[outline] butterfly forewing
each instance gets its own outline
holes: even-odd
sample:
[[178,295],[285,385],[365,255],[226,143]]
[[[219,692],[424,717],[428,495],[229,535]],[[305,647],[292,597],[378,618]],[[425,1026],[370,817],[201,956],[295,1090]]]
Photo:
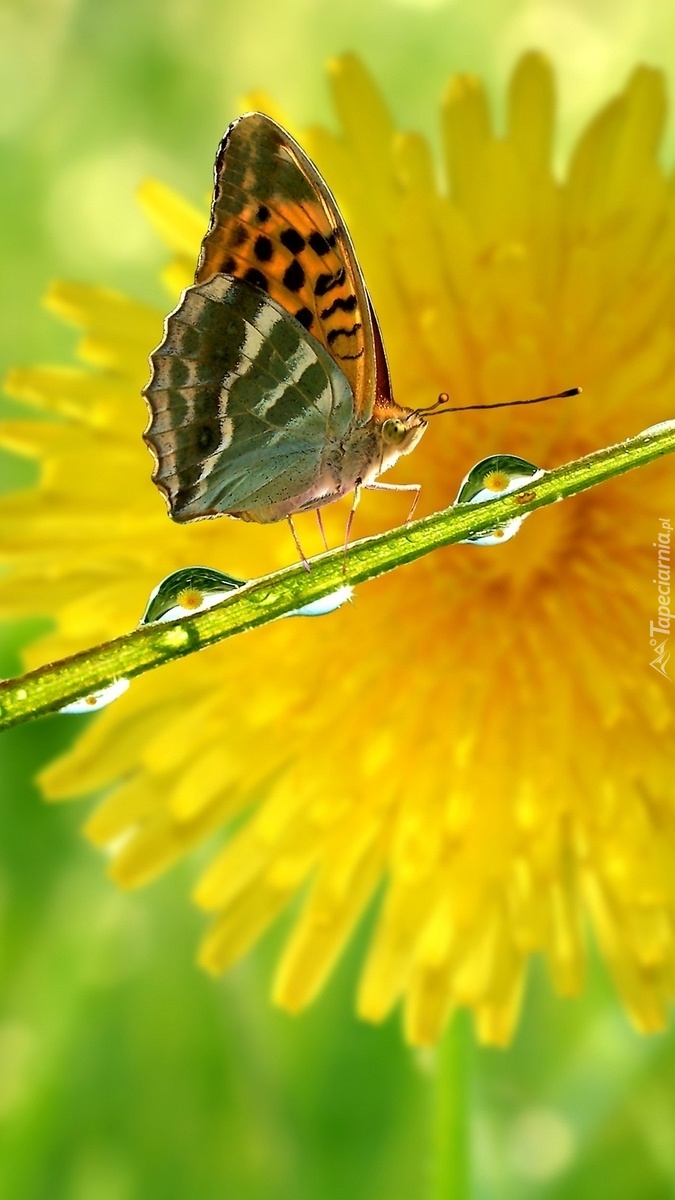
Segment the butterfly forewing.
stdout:
[[152,414],[145,438],[157,462],[153,479],[164,494],[174,520],[187,521],[226,512],[261,521],[277,519],[289,500],[291,512],[321,496],[323,447],[343,436],[354,420],[354,405],[349,383],[330,355],[271,297],[235,278],[219,275],[186,290],[177,309],[167,318],[165,339],[152,356],[152,378],[145,392]]
[[153,480],[164,494],[174,520],[188,521],[223,513],[265,523],[331,502],[392,464],[380,432],[387,416],[404,413],[392,401],[384,347],[355,253],[333,197],[312,163],[288,134],[265,115],[253,112],[232,123],[218,150],[210,224],[201,249],[194,287],[188,288],[166,323],[164,340],[152,356],[152,376],[145,393],[152,414],[145,438],[156,460]]
[[374,319],[353,246],[330,191],[302,149],[279,125],[260,113],[248,113],[229,127],[221,144],[215,165],[215,188],[209,229],[203,242],[195,282],[202,283],[218,273],[237,277],[266,293],[297,320],[327,350],[351,384],[357,420],[368,421],[377,397],[390,395],[386,360],[376,361]]

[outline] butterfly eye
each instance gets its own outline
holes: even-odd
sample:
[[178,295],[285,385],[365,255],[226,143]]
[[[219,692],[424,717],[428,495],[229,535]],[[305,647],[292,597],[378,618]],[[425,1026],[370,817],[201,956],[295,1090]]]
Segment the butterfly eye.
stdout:
[[404,422],[397,418],[390,418],[385,420],[382,426],[382,435],[385,441],[393,444],[397,444],[401,443],[405,436],[407,431]]

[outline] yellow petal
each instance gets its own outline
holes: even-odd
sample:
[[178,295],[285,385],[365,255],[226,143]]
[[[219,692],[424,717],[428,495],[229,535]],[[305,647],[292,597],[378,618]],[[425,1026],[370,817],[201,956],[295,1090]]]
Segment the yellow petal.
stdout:
[[207,218],[206,214],[188,202],[178,193],[163,183],[153,180],[145,180],[138,189],[137,197],[152,226],[173,252],[195,263],[199,253],[201,242],[206,230]]
[[532,186],[541,186],[541,176],[550,173],[554,131],[555,101],[553,74],[549,62],[542,54],[532,52],[523,56],[517,65],[510,84],[508,99],[507,135],[512,144],[524,174]]
[[290,1012],[296,1012],[308,1005],[325,983],[373,892],[381,872],[382,862],[380,852],[375,848],[361,863],[358,870],[352,877],[349,892],[336,904],[331,893],[330,884],[326,889],[319,879],[286,947],[277,970],[273,986],[273,1001]]

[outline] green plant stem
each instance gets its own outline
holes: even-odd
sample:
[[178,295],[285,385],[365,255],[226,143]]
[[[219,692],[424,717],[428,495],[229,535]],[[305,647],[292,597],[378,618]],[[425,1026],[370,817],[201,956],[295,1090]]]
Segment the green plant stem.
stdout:
[[675,419],[655,426],[618,445],[606,448],[553,470],[518,491],[484,503],[455,506],[425,518],[350,545],[345,556],[341,548],[313,559],[310,573],[300,563],[246,585],[216,607],[166,624],[146,625],[112,641],[0,684],[0,729],[58,709],[69,702],[102,689],[121,678],[129,678],[206,647],[225,638],[262,625],[329,594],[347,583],[359,584],[423,556],[440,547],[461,541],[648,463],[675,450]]
[[471,1099],[470,1060],[471,1046],[467,1013],[459,1011],[453,1017],[438,1048],[435,1075],[434,1134],[433,1174],[430,1200],[469,1200],[471,1195],[470,1122]]

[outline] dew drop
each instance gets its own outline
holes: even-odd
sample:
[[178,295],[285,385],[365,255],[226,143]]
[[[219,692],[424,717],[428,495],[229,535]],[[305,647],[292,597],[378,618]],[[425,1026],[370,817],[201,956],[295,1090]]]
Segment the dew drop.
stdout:
[[642,433],[642,436],[649,434],[656,434],[666,432],[675,429],[675,419],[668,419],[646,428]]
[[210,568],[197,566],[176,571],[165,578],[152,592],[140,623],[145,624],[172,621],[209,608],[223,601],[230,593],[245,585],[244,581]]
[[287,614],[289,616],[304,616],[313,617],[326,615],[336,610],[352,599],[353,589],[350,585],[345,585],[334,592]]
[[[545,472],[529,461],[512,455],[494,455],[483,459],[468,472],[461,484],[455,504],[475,504],[506,495],[543,476]],[[478,545],[495,545],[504,543],[515,536],[527,514],[523,514],[491,530],[463,539],[467,543]]]
[[[238,589],[246,585],[246,581],[207,567],[193,567],[179,570],[166,577],[152,592],[140,623],[142,625],[174,621],[217,605]],[[283,615],[314,617],[326,615],[338,609],[352,598],[353,588],[344,585],[328,595]],[[258,603],[267,606],[276,602],[280,593],[273,590],[258,598]],[[188,635],[185,630],[179,629],[177,638],[168,643],[173,646],[183,644]]]
[[527,460],[511,455],[494,455],[483,459],[470,470],[461,483],[455,504],[477,503],[507,494],[536,479],[543,477],[544,471]]
[[516,535],[525,517],[518,517],[508,522],[489,531],[465,539],[466,542],[476,545],[498,545],[512,539]]
[[121,678],[105,688],[88,694],[60,708],[59,712],[67,714],[82,714],[97,711],[107,706],[126,692],[129,687],[129,679]]

